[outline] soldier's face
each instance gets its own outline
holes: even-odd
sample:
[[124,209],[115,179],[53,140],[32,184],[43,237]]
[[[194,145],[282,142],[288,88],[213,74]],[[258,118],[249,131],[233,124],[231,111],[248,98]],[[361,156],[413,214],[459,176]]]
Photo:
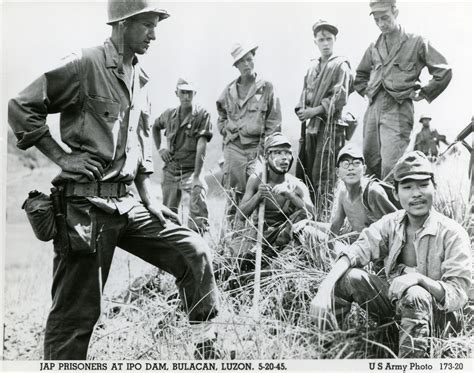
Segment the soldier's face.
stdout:
[[322,57],[329,57],[333,54],[333,50],[335,41],[335,35],[334,35],[326,30],[322,30],[318,31],[315,37],[314,41],[320,52]]
[[253,74],[254,68],[254,54],[251,52],[249,52],[241,58],[235,65],[236,67],[239,71],[242,77],[243,76],[250,76]]
[[176,92],[177,97],[180,101],[181,106],[185,108],[187,107],[191,107],[193,102],[193,99],[195,95],[195,91],[183,90],[178,89]]
[[290,167],[293,156],[291,150],[290,146],[281,145],[283,146],[277,146],[269,149],[268,161],[271,167],[276,170],[280,173],[284,173],[288,172]]
[[134,53],[142,55],[147,51],[150,45],[151,41],[156,39],[155,30],[159,17],[154,13],[143,13],[131,18],[127,21],[124,36],[124,45]]
[[422,217],[428,215],[432,205],[435,192],[435,188],[431,179],[419,180],[409,179],[399,183],[397,191],[395,193],[395,197],[399,200],[402,207],[410,215],[416,217]]
[[423,127],[428,128],[430,126],[430,122],[431,120],[427,118],[426,119],[422,119],[421,122],[423,126]]
[[398,10],[390,10],[386,11],[381,11],[373,12],[374,21],[382,33],[383,34],[388,34],[396,30],[398,26],[397,18],[398,14]]
[[345,185],[353,185],[359,183],[362,177],[365,172],[365,165],[362,159],[355,158],[351,157],[347,155],[348,156],[343,156],[338,165],[336,172],[337,176],[343,181]]

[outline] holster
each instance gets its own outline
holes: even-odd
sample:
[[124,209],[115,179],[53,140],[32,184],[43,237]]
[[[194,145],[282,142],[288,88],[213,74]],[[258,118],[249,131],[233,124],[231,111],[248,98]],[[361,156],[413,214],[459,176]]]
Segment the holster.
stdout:
[[69,235],[68,234],[66,219],[66,203],[65,199],[64,190],[62,186],[60,186],[51,188],[51,199],[53,203],[54,212],[57,232],[54,243],[59,253],[62,257],[66,257],[69,253],[70,249]]

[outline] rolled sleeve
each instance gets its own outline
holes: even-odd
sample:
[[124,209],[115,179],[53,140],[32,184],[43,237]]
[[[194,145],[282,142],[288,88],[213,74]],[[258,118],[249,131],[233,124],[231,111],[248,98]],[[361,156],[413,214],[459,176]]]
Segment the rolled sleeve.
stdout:
[[72,55],[62,61],[60,66],[42,75],[21,92],[17,97],[10,99],[8,106],[8,121],[14,132],[18,140],[17,147],[23,150],[27,149],[34,145],[44,136],[50,136],[49,128],[46,123],[47,115],[51,113],[56,113],[67,110],[73,106],[78,104],[80,97],[80,85],[78,71],[79,62],[76,55]]
[[371,45],[366,51],[356,71],[356,74],[354,82],[354,89],[363,97],[366,93],[366,92],[370,78],[370,75],[372,67],[371,52],[373,45]]
[[388,220],[383,218],[382,219],[374,223],[360,233],[358,240],[351,245],[342,249],[338,257],[345,255],[349,260],[352,267],[362,267],[370,263],[370,261],[377,259],[384,256],[388,253],[388,241],[389,239],[388,234],[390,225]]
[[439,283],[443,288],[445,292],[445,296],[444,301],[438,304],[439,308],[448,312],[459,310],[465,305],[468,299],[467,294],[471,285],[471,252],[469,236],[465,230],[459,228],[457,232],[450,232],[449,237],[446,237],[445,244],[445,259],[441,266],[442,276]]
[[225,131],[228,119],[228,115],[225,104],[225,96],[228,88],[227,87],[216,102],[217,109],[218,115],[217,126],[219,133],[223,136],[225,135]]
[[420,51],[420,58],[426,65],[430,74],[432,75],[432,79],[420,90],[420,94],[429,102],[431,102],[441,94],[445,90],[452,78],[452,69],[448,64],[446,58],[430,44],[427,40],[423,40],[423,45]]
[[207,111],[203,111],[196,129],[196,138],[203,137],[209,142],[211,140],[213,135],[212,130],[212,124],[210,120],[210,115]]

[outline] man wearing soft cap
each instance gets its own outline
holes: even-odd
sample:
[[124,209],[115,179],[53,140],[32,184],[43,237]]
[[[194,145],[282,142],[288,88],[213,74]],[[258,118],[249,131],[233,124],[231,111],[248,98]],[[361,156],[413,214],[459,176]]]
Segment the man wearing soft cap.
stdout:
[[281,111],[279,101],[274,92],[273,84],[266,80],[258,78],[254,70],[254,57],[259,46],[235,44],[230,52],[233,59],[233,66],[238,69],[240,76],[227,85],[216,103],[219,116],[217,124],[220,133],[223,137],[224,149],[224,183],[231,201],[227,214],[232,222],[235,214],[235,208],[239,203],[245,191],[247,181],[254,168],[256,158],[263,153],[264,138],[276,131],[281,131]]
[[[404,155],[394,167],[395,195],[403,209],[385,216],[362,231],[357,241],[347,248],[342,249],[334,266],[320,286],[317,294],[311,304],[310,312],[320,327],[330,327],[333,311],[340,326],[354,301],[365,306],[369,315],[381,324],[391,322],[395,318],[399,326],[399,358],[416,358],[429,357],[429,337],[434,336],[455,334],[462,330],[462,310],[467,302],[471,281],[471,256],[470,239],[465,229],[455,221],[436,211],[432,205],[436,187],[431,163],[423,153],[416,151]],[[362,270],[368,263],[384,259],[384,272],[380,277]]]
[[[409,143],[414,121],[414,110],[413,101],[425,100],[430,103],[446,89],[452,77],[452,72],[444,56],[433,47],[425,38],[405,31],[399,24],[397,19],[399,11],[394,0],[371,0],[370,4],[371,14],[382,33],[375,42],[371,44],[365,53],[356,71],[354,87],[359,94],[368,98],[369,105],[364,118],[363,149],[369,174],[374,174],[379,178],[391,178],[393,166],[405,151]],[[421,86],[419,82],[420,74],[425,66],[432,78],[426,85]]]

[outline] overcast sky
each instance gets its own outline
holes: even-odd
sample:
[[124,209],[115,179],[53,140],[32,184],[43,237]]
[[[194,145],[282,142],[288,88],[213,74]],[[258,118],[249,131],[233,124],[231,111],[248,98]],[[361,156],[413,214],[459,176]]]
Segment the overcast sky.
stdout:
[[[226,84],[237,77],[237,71],[232,65],[230,50],[235,42],[253,42],[259,46],[256,57],[256,71],[258,75],[272,81],[281,100],[283,115],[283,130],[293,138],[299,135],[299,123],[292,111],[301,91],[304,75],[312,58],[318,57],[318,52],[313,43],[312,24],[319,18],[336,23],[340,29],[334,53],[348,56],[354,71],[368,45],[378,37],[379,31],[369,13],[368,2],[332,2],[307,3],[247,2],[204,3],[200,2],[163,2],[159,4],[171,14],[170,18],[160,23],[157,29],[157,40],[153,42],[147,54],[140,58],[143,67],[151,78],[151,91],[153,116],[178,103],[174,93],[177,78],[182,75],[194,81],[198,88],[197,101],[210,111],[214,124],[217,116],[215,102]],[[53,66],[63,56],[82,47],[98,45],[110,34],[111,28],[106,25],[106,1],[74,2],[22,2],[5,0],[3,4],[3,109],[9,97],[13,96],[44,71]],[[431,104],[423,102],[415,104],[416,122],[422,111],[433,115],[432,125],[452,138],[468,123],[472,114],[472,2],[399,2],[399,21],[408,31],[421,34],[430,40],[435,47],[444,54],[453,68],[454,76],[451,83],[442,95]],[[367,103],[355,92],[350,98],[347,107],[361,122]]]

